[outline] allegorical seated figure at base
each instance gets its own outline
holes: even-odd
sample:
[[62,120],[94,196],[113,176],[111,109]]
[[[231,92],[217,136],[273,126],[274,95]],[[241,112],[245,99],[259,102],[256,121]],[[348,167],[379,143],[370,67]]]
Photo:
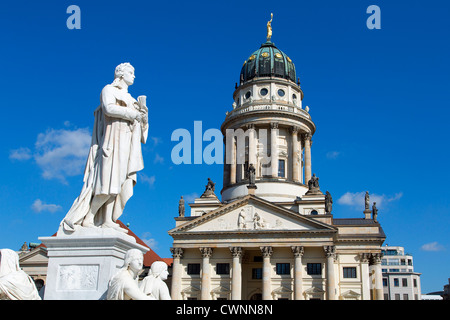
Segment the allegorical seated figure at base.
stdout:
[[34,282],[32,278],[19,268],[19,257],[17,253],[9,249],[2,249],[0,252],[0,300],[41,300]]
[[123,266],[110,280],[107,293],[107,300],[156,300],[153,296],[145,294],[139,287],[138,278],[139,280],[139,274],[142,270],[143,264],[143,253],[137,249],[131,249],[126,252]]
[[150,295],[157,300],[171,300],[171,298],[167,284],[164,282],[168,276],[168,267],[166,263],[162,261],[155,261],[151,266],[148,276],[143,279],[140,284],[140,288],[145,294]]
[[125,232],[116,222],[123,212],[126,203],[133,194],[133,188],[136,183],[136,173],[144,168],[141,144],[146,142],[148,131],[148,110],[145,96],[139,96],[136,101],[128,92],[128,87],[134,83],[134,68],[128,63],[123,63],[115,68],[115,78],[113,82],[105,86],[101,92],[100,105],[94,112],[94,126],[91,145],[85,169],[82,191],[61,223],[61,228],[66,232],[74,232],[77,227],[110,227]]

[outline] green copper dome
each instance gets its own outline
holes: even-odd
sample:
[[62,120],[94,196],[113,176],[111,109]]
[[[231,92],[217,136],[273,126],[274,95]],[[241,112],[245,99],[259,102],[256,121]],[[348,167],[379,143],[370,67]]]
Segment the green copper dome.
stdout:
[[276,77],[290,80],[294,82],[296,81],[296,76],[295,67],[291,59],[274,45],[274,43],[267,41],[246,60],[242,68],[240,76],[240,83],[242,84],[256,77]]

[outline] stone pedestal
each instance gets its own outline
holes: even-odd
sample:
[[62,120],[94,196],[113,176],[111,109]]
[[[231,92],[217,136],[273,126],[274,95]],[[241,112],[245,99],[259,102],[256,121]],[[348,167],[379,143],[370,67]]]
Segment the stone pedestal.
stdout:
[[148,251],[147,247],[137,244],[135,238],[122,232],[109,228],[80,228],[70,235],[59,231],[56,236],[39,238],[47,248],[49,257],[44,300],[101,300],[106,298],[109,280],[123,265],[126,252],[131,249],[139,249],[144,253]]

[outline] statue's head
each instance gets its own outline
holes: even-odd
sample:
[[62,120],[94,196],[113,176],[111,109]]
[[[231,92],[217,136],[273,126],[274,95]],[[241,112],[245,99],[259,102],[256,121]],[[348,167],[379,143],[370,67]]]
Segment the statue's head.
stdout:
[[142,269],[143,265],[143,254],[140,250],[136,249],[131,249],[127,251],[127,252],[124,259],[124,268],[128,268],[133,270],[134,271],[139,271]]
[[168,267],[166,263],[162,261],[155,261],[151,266],[151,272],[152,274],[155,278],[158,277],[163,281],[167,279],[168,275]]
[[122,63],[118,65],[115,69],[115,78],[113,84],[113,85],[117,84],[120,80],[123,80],[128,86],[133,85],[135,77],[135,73],[134,75],[135,70],[134,68],[130,63],[126,62],[127,63]]

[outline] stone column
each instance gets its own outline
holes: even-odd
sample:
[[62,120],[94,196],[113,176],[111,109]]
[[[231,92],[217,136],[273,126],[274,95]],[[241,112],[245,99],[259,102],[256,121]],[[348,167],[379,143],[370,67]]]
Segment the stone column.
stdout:
[[262,287],[262,300],[272,300],[271,291],[271,265],[270,258],[273,252],[272,247],[268,246],[265,246],[260,248],[263,256]]
[[374,289],[375,287],[375,295],[374,300],[384,300],[383,286],[382,281],[382,271],[381,262],[382,254],[380,253],[374,253],[376,254],[372,254],[372,258],[373,268],[375,272],[374,276],[375,278]]
[[230,168],[230,184],[235,184],[236,182],[236,172],[237,174],[236,165],[236,148],[235,139],[233,136],[231,140],[230,153],[230,161],[231,159]]
[[311,137],[312,137],[310,133],[306,133],[308,134],[304,134],[305,156],[304,154],[305,165],[304,163],[305,169],[305,179],[304,184],[308,184],[309,179],[310,180],[312,176],[311,159]]
[[171,292],[171,296],[172,300],[182,300],[181,293],[181,286],[182,270],[181,259],[183,255],[183,249],[181,248],[172,248],[170,249],[171,251],[173,256],[172,275]]
[[271,174],[272,178],[277,178],[278,176],[278,146],[277,142],[278,138],[278,123],[272,121],[271,126]]
[[256,145],[255,128],[254,124],[249,124],[248,127],[249,133],[248,137],[249,137],[248,159],[248,163],[249,165],[252,164],[256,167]]
[[295,126],[291,128],[292,153],[292,178],[294,182],[298,182],[300,181],[299,172],[300,165],[299,164],[299,155],[298,134],[298,127]]
[[367,253],[361,253],[359,254],[361,266],[361,272],[362,292],[362,300],[370,300],[370,289],[369,268],[369,254]]
[[200,248],[201,253],[203,258],[202,263],[201,285],[201,300],[211,300],[210,278],[210,272],[211,268],[210,264],[210,260],[209,260],[212,255],[213,248]]
[[298,138],[298,151],[299,149],[298,156],[299,168],[298,172],[299,176],[299,182],[306,184],[307,184],[307,182],[303,182],[303,176],[304,178],[303,169],[303,165],[304,167],[303,160],[303,145],[301,136],[299,133]]
[[336,300],[335,283],[334,262],[334,260],[336,256],[335,250],[335,246],[325,246],[324,248],[327,260],[326,265],[326,266],[327,287],[326,292],[327,300]]
[[304,300],[303,294],[302,269],[302,258],[304,251],[304,250],[303,246],[293,246],[291,248],[294,255],[294,299],[297,300]]
[[241,300],[242,292],[242,271],[241,260],[243,252],[242,248],[240,247],[231,247],[230,250],[232,254],[233,258],[232,264],[232,268],[231,291],[231,300]]

